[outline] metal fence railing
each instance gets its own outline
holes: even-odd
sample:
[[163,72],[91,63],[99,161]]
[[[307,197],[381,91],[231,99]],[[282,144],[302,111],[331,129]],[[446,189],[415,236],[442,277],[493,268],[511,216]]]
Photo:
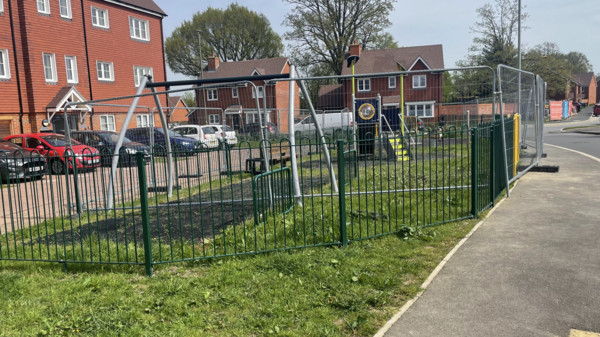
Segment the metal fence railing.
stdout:
[[[0,246],[0,260],[43,261],[65,263],[88,263],[144,265],[150,275],[154,265],[174,262],[325,245],[340,245],[414,228],[434,225],[476,216],[492,204],[504,189],[501,124],[499,120],[483,123],[474,128],[457,128],[413,130],[406,134],[390,134],[378,139],[369,135],[355,140],[353,135],[338,140],[321,143],[307,137],[298,139],[293,152],[287,140],[257,144],[244,141],[234,146],[222,142],[217,148],[198,147],[193,149],[175,146],[172,151],[175,178],[172,195],[168,194],[166,150],[160,146],[146,151],[120,151],[116,173],[110,165],[111,153],[105,152],[34,158],[41,164],[26,179],[10,174],[20,163],[31,162],[18,155],[1,158],[3,174]],[[292,152],[296,157],[299,194],[295,194],[291,174]],[[64,164],[62,172],[53,171],[51,166],[57,162]],[[508,131],[514,120],[505,118],[505,125]],[[328,148],[331,155],[327,160],[322,145]],[[114,187],[112,196],[107,193],[110,183]],[[337,192],[333,187],[332,175],[339,188]]]

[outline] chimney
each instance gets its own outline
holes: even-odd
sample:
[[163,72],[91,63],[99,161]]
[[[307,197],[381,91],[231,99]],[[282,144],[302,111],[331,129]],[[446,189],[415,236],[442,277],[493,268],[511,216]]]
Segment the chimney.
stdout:
[[208,63],[207,67],[208,71],[214,71],[218,68],[219,64],[219,58],[214,55],[214,52],[211,58],[210,56],[208,59]]
[[360,58],[361,50],[361,45],[356,42],[358,41],[354,41],[354,43],[350,45],[350,49],[349,52],[351,56],[359,56]]

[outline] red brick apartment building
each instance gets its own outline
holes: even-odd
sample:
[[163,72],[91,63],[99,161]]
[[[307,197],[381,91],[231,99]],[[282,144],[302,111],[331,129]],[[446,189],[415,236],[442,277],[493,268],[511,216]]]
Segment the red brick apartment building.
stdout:
[[[247,124],[259,122],[255,94],[252,86],[248,84],[234,87],[223,84],[220,88],[200,90],[200,95],[196,95],[197,107],[204,107],[208,109],[199,109],[190,115],[190,122],[201,125],[208,124],[226,124],[237,130],[241,129]],[[280,58],[264,59],[230,62],[220,62],[218,57],[213,56],[208,59],[208,63],[203,75],[204,79],[280,74],[288,74],[290,70],[289,59],[284,57]],[[288,131],[289,87],[289,82],[285,81],[267,85],[262,79],[258,81],[251,81],[257,86],[260,109],[264,109],[264,98],[265,96],[268,113],[266,120],[277,125],[279,131],[284,133]],[[300,108],[299,90],[296,85],[295,102],[295,110]],[[225,121],[222,120],[225,115]]]
[[[435,45],[361,51],[360,45],[354,43],[346,55],[346,59],[351,55],[357,55],[361,58],[355,65],[355,74],[385,73],[388,72],[444,69],[443,50],[442,45]],[[406,116],[417,116],[426,120],[438,117],[443,97],[442,72],[425,72],[404,76],[404,92],[405,112]],[[382,98],[383,108],[397,108],[400,104],[400,76],[379,76],[377,77],[355,79],[355,99],[365,99],[376,98],[379,93]],[[352,80],[344,80],[342,84],[326,85],[320,88],[318,105],[319,109],[332,110],[348,108],[352,108]],[[351,68],[344,67],[341,75],[351,75]]]
[[597,103],[597,85],[595,76],[593,72],[588,73],[574,74],[573,78],[583,85],[580,88],[580,95],[579,99],[584,103],[589,104],[593,104]]
[[[64,118],[62,113],[55,113],[68,101],[86,101],[135,94],[140,77],[151,72],[155,81],[164,81],[166,77],[163,40],[162,19],[167,15],[151,0],[0,0],[0,114],[0,137],[12,134],[42,131],[42,119],[50,120],[49,130],[64,131]],[[103,107],[93,107],[81,105],[70,111],[69,122],[71,129],[120,130],[127,108]],[[134,127],[146,119],[140,114],[145,110],[141,109],[130,126]],[[141,98],[139,105],[154,107],[153,98]],[[130,104],[132,100],[123,100],[115,104]],[[168,104],[165,96],[163,104]]]

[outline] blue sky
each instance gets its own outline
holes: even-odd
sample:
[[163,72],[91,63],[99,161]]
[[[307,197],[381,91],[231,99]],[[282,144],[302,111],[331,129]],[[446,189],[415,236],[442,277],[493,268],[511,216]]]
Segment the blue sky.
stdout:
[[[494,0],[433,0],[407,1],[399,0],[395,6],[395,10],[390,17],[393,25],[388,31],[392,34],[400,46],[410,46],[434,44],[443,44],[445,65],[451,67],[466,55],[474,35],[469,33],[469,28],[476,20],[475,9]],[[563,52],[574,51],[583,52],[593,64],[595,73],[600,72],[600,0],[522,0],[530,17],[526,25],[532,28],[522,33],[523,46],[530,47],[545,41],[557,42]],[[232,1],[164,0],[153,0],[169,15],[164,21],[165,38],[184,20],[189,20],[195,12],[204,11],[208,6],[226,8]],[[237,2],[257,12],[261,12],[266,15],[275,31],[282,35],[287,28],[281,25],[285,15],[292,7],[279,0],[242,0]],[[179,80],[187,77],[168,71],[168,80]]]

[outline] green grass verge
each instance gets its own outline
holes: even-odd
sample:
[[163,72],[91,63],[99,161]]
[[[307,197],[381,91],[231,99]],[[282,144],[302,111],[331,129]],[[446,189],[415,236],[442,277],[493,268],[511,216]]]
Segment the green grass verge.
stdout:
[[228,336],[371,336],[408,300],[420,290],[420,285],[451,248],[474,226],[477,220],[465,220],[424,230],[419,236],[392,235],[355,243],[344,249],[333,247],[309,248],[296,251],[272,253],[157,267],[154,278],[140,276],[140,267],[71,266],[66,274],[60,266],[53,264],[0,262],[0,326],[3,336],[35,335],[67,335],[71,334],[141,336],[221,335]]

